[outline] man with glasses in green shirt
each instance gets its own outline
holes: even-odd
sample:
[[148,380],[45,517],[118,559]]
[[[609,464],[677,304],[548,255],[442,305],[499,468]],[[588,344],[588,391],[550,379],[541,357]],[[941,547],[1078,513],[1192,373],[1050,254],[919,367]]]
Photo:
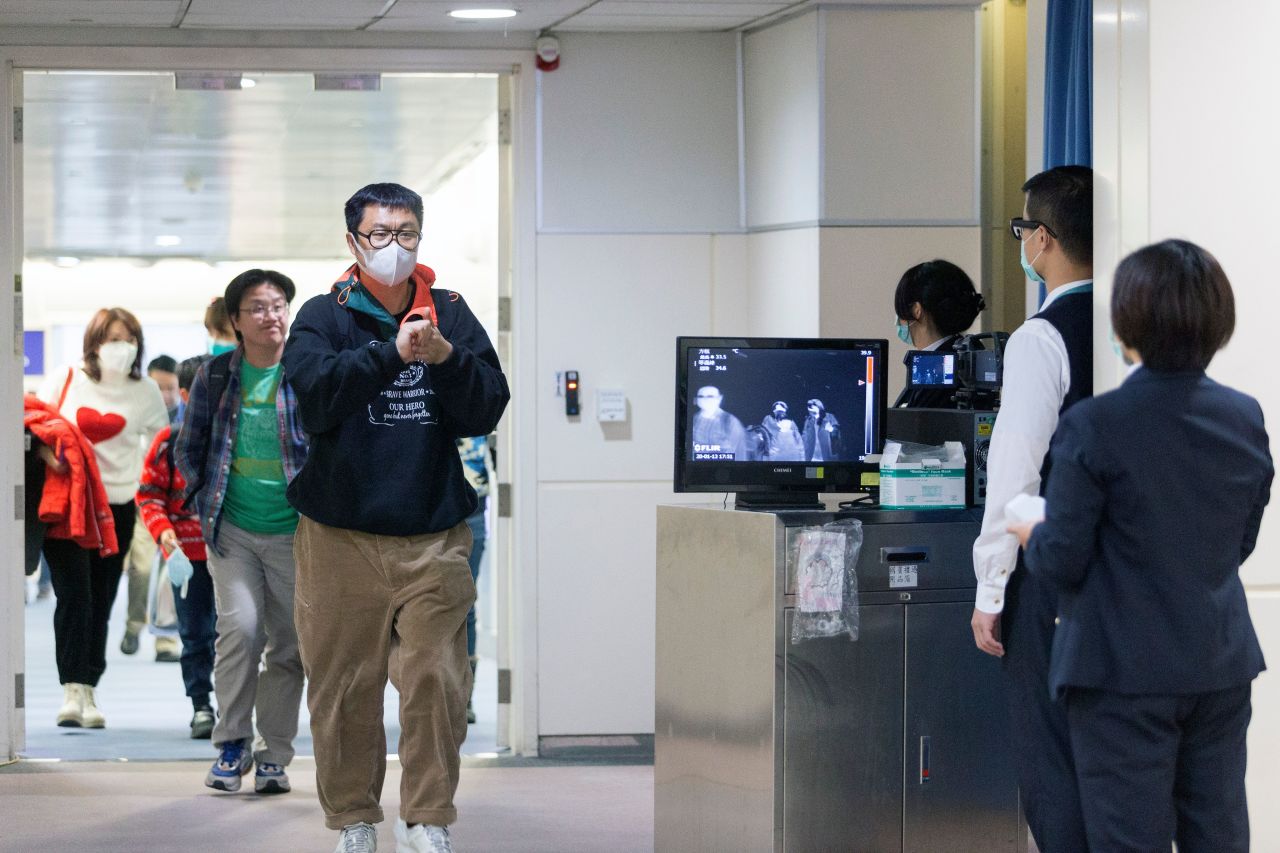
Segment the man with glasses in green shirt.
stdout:
[[254,269],[240,274],[226,287],[225,302],[238,342],[236,349],[203,364],[192,385],[187,411],[174,449],[176,466],[188,484],[187,501],[194,501],[208,549],[208,563],[215,590],[218,634],[215,648],[214,687],[220,714],[211,739],[221,753],[206,776],[206,785],[217,790],[238,791],[243,777],[256,765],[255,790],[260,793],[285,793],[291,788],[285,768],[292,758],[304,677],[293,618],[295,570],[292,546],[299,516],[285,498],[286,487],[305,461],[307,443],[297,416],[297,403],[281,363],[295,286],[289,278],[275,271]]

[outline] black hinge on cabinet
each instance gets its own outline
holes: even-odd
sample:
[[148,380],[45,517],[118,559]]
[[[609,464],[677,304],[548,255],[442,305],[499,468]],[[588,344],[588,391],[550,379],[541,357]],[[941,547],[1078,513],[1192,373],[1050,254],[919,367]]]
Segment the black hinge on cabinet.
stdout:
[[15,487],[14,507],[15,521],[25,521],[25,488],[24,484],[16,484]]
[[14,133],[13,140],[15,144],[21,144],[23,141],[23,107],[13,107],[13,115]]
[[512,517],[512,501],[511,484],[507,483],[499,483],[497,488],[498,506],[497,513],[499,518],[508,518]]
[[15,674],[15,709],[21,709],[25,708],[25,674],[20,672]]

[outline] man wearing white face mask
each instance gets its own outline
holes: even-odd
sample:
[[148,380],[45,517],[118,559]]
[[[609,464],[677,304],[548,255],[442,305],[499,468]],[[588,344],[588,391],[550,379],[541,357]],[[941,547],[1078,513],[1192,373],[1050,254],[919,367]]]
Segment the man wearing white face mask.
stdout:
[[[140,478],[143,456],[153,437],[169,422],[166,407],[156,382],[141,375],[142,329],[134,314],[119,307],[99,310],[90,321],[84,335],[82,364],[51,373],[39,393],[40,398],[52,404],[92,442],[121,549],[132,540],[137,511],[133,499]],[[102,728],[106,719],[96,705],[95,688],[106,669],[105,653],[110,615],[123,567],[124,553],[106,555],[85,549],[68,539],[48,539],[44,546],[57,598],[54,620],[57,665],[65,699],[56,719],[59,726]]]
[[319,798],[329,827],[341,831],[337,851],[374,851],[386,754],[382,701],[388,675],[400,693],[402,783],[395,833],[398,853],[450,853],[448,825],[456,819],[454,804],[472,675],[467,655],[466,616],[476,595],[468,561],[473,539],[466,521],[479,503],[464,474],[454,439],[492,432],[510,396],[496,353],[484,330],[458,293],[433,287],[435,272],[416,262],[423,212],[421,196],[397,184],[372,184],[346,202],[347,245],[356,260],[327,294],[310,299],[299,311],[284,353],[284,365],[297,395],[299,416],[312,443],[305,463],[287,492],[300,517],[294,543],[297,570],[295,616],[308,689]]
[[971,623],[975,645],[984,652],[1002,658],[1015,766],[1029,825],[1041,853],[1086,851],[1087,847],[1064,706],[1050,699],[1048,665],[1058,607],[1056,590],[1024,570],[1016,538],[1006,530],[1005,508],[1015,496],[1043,494],[1051,473],[1047,452],[1060,416],[1076,403],[1092,395],[1092,171],[1084,166],[1060,166],[1038,174],[1023,184],[1026,199],[1023,214],[1009,223],[1012,236],[1020,242],[1021,262],[1029,278],[1046,283],[1048,295],[1040,310],[1011,335],[1006,348],[1001,407],[989,448],[987,499],[982,528],[973,549],[977,591]]

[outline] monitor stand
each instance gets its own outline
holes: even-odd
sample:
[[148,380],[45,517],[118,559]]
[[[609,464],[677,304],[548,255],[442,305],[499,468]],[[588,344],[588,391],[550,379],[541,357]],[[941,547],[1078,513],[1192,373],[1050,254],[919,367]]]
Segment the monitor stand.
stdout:
[[825,505],[818,499],[818,492],[740,492],[735,494],[735,509],[750,511],[794,510],[825,510]]

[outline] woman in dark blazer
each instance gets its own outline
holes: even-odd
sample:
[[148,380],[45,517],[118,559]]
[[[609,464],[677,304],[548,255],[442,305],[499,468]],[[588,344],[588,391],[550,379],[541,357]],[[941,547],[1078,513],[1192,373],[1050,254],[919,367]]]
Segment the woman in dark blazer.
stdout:
[[1043,523],[1010,526],[1026,547],[1026,566],[1060,589],[1059,618],[1053,642],[1048,689],[1065,702],[1089,843],[1093,851],[1162,851],[1176,840],[1180,853],[1248,851],[1249,837],[1244,785],[1251,682],[1265,667],[1238,572],[1254,546],[1274,472],[1258,401],[1207,378],[1204,370],[1235,329],[1232,287],[1214,257],[1191,242],[1170,240],[1136,251],[1118,266],[1110,308],[1116,337],[1135,368],[1119,388],[1076,405],[1063,416],[1051,446],[1052,467]]
[[[971,279],[961,268],[949,261],[938,259],[913,266],[902,275],[895,292],[895,309],[898,338],[914,350],[928,350],[940,353],[954,353],[956,341],[970,328],[985,305],[983,297],[977,292]],[[895,402],[893,407],[924,408],[957,408],[954,399],[955,389],[946,387],[906,387]]]

